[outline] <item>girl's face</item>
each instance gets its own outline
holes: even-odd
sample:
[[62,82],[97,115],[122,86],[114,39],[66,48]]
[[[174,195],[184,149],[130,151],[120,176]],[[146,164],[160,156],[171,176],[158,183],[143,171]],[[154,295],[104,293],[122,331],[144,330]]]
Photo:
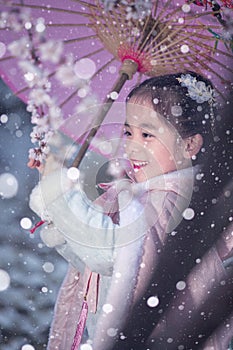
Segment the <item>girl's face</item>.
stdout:
[[186,160],[183,156],[184,145],[181,138],[178,134],[174,127],[171,126],[166,119],[152,109],[148,102],[144,105],[137,103],[131,103],[131,99],[127,104],[127,114],[124,133],[126,140],[125,149],[135,174],[135,178],[137,182],[142,182],[159,175],[163,174],[185,167]]

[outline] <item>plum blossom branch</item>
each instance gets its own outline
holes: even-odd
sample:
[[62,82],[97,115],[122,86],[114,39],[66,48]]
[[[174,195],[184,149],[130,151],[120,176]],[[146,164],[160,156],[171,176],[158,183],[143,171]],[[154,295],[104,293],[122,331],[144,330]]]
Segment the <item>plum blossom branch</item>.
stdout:
[[[46,37],[46,26],[42,18],[36,19],[31,19],[29,10],[21,9],[12,9],[1,13],[0,18],[0,28],[6,28],[18,33],[25,33],[19,39],[12,42],[8,45],[8,49],[11,55],[15,57],[22,72],[24,80],[29,90],[27,105],[27,111],[31,113],[31,121],[34,126],[30,135],[32,143],[36,146],[29,150],[29,157],[32,161],[33,166],[40,166],[46,158],[49,152],[48,141],[53,134],[61,125],[63,118],[63,113],[52,93],[52,86],[51,77],[53,76],[64,86],[79,88],[84,87],[88,82],[84,79],[80,79],[75,73],[75,62],[72,56],[63,54],[64,50],[62,41],[48,40]],[[49,72],[53,70],[52,74]]]

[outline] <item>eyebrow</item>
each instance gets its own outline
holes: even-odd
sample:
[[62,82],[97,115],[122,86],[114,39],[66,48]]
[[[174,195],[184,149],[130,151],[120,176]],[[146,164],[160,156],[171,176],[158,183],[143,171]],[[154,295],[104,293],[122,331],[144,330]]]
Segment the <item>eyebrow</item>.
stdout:
[[[141,123],[143,124],[139,124],[138,127],[143,129],[156,130],[158,129],[152,124],[150,123]],[[126,122],[124,125],[125,127],[129,127],[130,129],[130,125]]]

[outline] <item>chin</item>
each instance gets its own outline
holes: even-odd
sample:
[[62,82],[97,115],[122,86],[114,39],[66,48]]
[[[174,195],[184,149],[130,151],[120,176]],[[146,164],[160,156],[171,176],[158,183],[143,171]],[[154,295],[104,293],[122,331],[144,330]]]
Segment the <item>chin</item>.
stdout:
[[144,175],[146,174],[142,174],[134,173],[134,175],[136,182],[143,182],[147,180],[146,176]]

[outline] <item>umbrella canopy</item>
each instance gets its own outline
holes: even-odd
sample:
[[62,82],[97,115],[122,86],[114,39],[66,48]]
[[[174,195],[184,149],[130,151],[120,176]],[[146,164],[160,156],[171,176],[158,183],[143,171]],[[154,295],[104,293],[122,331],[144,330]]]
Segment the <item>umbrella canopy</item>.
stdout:
[[[75,117],[82,110],[93,104],[104,102],[104,106],[97,114],[97,120],[94,124],[101,124],[114,100],[123,101],[132,85],[145,76],[151,76],[187,70],[193,70],[206,76],[212,80],[220,96],[226,95],[229,90],[232,74],[231,38],[222,9],[211,8],[209,1],[207,8],[196,5],[196,1],[184,2],[179,5],[174,1],[149,1],[145,3],[140,2],[120,1],[105,2],[99,1],[65,1],[58,0],[55,7],[47,0],[40,4],[35,0],[17,2],[1,2],[1,60],[0,64],[1,76],[25,101],[29,102],[29,109],[35,117],[33,121],[37,123],[41,117],[47,117],[50,129],[55,129],[60,126],[59,115],[66,119]],[[92,128],[88,122],[83,129],[80,123],[73,123],[71,130],[66,129],[66,133],[79,134],[91,128],[88,139],[76,165],[80,162],[98,128]],[[124,115],[118,117],[118,121],[123,121]],[[18,68],[15,59],[19,62],[21,73]],[[114,121],[109,117],[107,121]],[[42,142],[46,144],[46,137]]]

